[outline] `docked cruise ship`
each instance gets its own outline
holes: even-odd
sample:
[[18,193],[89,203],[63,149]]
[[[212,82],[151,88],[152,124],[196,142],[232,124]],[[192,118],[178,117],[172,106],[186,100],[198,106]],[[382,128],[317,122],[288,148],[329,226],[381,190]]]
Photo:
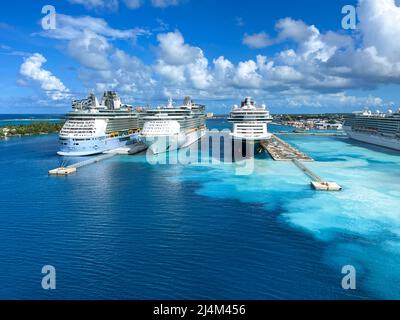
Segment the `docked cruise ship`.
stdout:
[[[246,97],[242,102],[240,107],[235,105],[230,114],[228,121],[233,123],[233,129],[231,134],[233,138],[234,153],[245,157],[249,155],[259,154],[262,150],[260,143],[263,140],[267,140],[271,138],[271,134],[268,131],[268,123],[272,122],[272,118],[268,109],[263,105],[258,108],[250,97]],[[252,148],[252,150],[247,150],[247,148]]]
[[64,156],[85,156],[97,154],[123,147],[129,147],[129,153],[135,153],[143,150],[146,147],[138,141],[138,134],[140,130],[139,118],[139,114],[130,107],[122,104],[120,99],[116,93],[111,91],[106,91],[103,96],[100,105],[94,94],[90,94],[87,99],[73,101],[72,106],[73,110],[66,115],[66,121],[59,134],[60,149],[58,154]]
[[400,109],[396,112],[390,111],[386,113],[382,113],[378,112],[374,113],[368,110],[361,112],[356,112],[346,117],[343,128],[349,137],[355,140],[372,144],[396,150],[400,150]]
[[189,146],[205,135],[206,131],[205,121],[206,117],[205,110],[205,106],[196,104],[188,97],[186,97],[182,106],[174,106],[170,98],[167,106],[160,107],[153,109],[147,109],[144,113],[142,119],[144,123],[143,129],[140,137],[153,153],[157,154],[182,148]]

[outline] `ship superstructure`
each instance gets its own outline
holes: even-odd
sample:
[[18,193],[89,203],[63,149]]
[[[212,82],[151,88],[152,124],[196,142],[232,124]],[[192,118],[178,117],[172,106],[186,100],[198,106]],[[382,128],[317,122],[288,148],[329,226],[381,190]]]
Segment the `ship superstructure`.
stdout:
[[380,146],[396,150],[400,150],[400,108],[396,113],[390,110],[386,113],[378,112],[374,113],[366,109],[362,112],[356,112],[346,117],[343,127],[349,137],[355,140]]
[[206,117],[205,110],[205,106],[196,104],[187,96],[182,105],[177,107],[173,105],[172,99],[169,99],[167,106],[160,107],[153,109],[148,109],[144,112],[143,117],[144,126],[141,135],[141,139],[150,149],[155,154],[161,153],[186,147],[192,144],[205,135],[206,131],[205,121]]
[[261,149],[261,141],[270,139],[271,135],[268,131],[268,123],[272,122],[272,118],[269,111],[265,105],[257,106],[253,100],[249,97],[246,97],[241,103],[240,107],[236,105],[233,108],[228,119],[233,125],[232,132],[231,134],[234,141],[234,148],[238,149],[243,155],[251,153],[245,150],[249,147],[254,148],[254,153],[258,153]]
[[64,156],[84,156],[97,154],[114,149],[126,146],[131,146],[138,143],[138,135],[140,128],[139,113],[132,109],[132,107],[122,104],[120,99],[116,93],[111,91],[106,91],[103,96],[101,105],[94,94],[90,94],[87,99],[72,101],[73,110],[66,115],[66,121],[62,129],[59,134],[60,148],[58,154]]

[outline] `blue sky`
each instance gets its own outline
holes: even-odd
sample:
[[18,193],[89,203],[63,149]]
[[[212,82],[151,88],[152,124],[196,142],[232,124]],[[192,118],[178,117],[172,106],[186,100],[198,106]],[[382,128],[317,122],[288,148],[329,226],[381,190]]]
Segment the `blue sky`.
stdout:
[[[267,104],[273,113],[330,112],[352,111],[368,106],[373,109],[385,110],[399,105],[400,61],[400,9],[396,0],[332,0],[324,1],[310,0],[300,1],[288,0],[274,1],[250,0],[246,1],[206,0],[90,0],[24,1],[17,0],[4,2],[0,24],[0,82],[2,89],[0,96],[0,113],[62,113],[68,110],[72,99],[85,97],[90,90],[100,95],[103,90],[112,89],[118,91],[125,102],[136,105],[161,103],[169,97],[179,100],[190,94],[195,100],[205,103],[210,111],[225,113],[244,96],[251,95],[257,102]],[[347,4],[357,7],[357,30],[343,30],[341,8]],[[56,30],[43,30],[41,26],[42,6],[52,4],[56,10]]]

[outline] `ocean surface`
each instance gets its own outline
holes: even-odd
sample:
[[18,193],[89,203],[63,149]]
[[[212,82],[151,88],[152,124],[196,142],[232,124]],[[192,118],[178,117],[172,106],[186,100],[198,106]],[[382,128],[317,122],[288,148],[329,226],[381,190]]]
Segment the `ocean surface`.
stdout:
[[[209,163],[186,165],[151,165],[144,154],[133,156],[119,156],[79,169],[77,173],[68,177],[49,177],[47,171],[60,165],[63,160],[57,156],[57,134],[0,140],[0,299],[310,299],[400,299],[400,153],[351,141],[346,137],[324,136],[282,136],[318,161],[305,164],[328,181],[337,181],[345,190],[337,193],[317,192],[311,189],[309,180],[294,164],[273,162],[269,157],[255,159],[253,174],[245,176],[236,175],[238,164],[227,163],[213,164]],[[357,290],[347,292],[341,288],[342,268],[351,264],[357,269]],[[45,291],[41,287],[43,265],[53,265],[57,272],[57,290]],[[229,124],[221,120],[207,121],[210,128],[228,128]],[[271,126],[272,131],[282,131],[281,127]]]

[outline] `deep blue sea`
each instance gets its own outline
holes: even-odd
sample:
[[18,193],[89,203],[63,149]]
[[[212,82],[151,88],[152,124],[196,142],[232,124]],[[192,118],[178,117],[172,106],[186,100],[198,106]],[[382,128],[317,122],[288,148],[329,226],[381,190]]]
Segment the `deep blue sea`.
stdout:
[[[268,157],[255,160],[254,174],[241,177],[235,174],[237,164],[150,165],[144,154],[133,156],[119,156],[79,169],[77,173],[68,177],[49,177],[47,171],[60,165],[62,161],[57,155],[57,134],[0,140],[0,299],[7,299],[321,299],[387,299],[400,298],[400,153],[352,142],[345,137],[323,136],[283,136],[318,161],[306,165],[327,180],[339,182],[345,189],[338,193],[315,192],[310,188],[309,179],[292,164],[274,162]],[[52,264],[57,270],[57,290],[47,292],[41,288],[41,267]],[[357,272],[357,291],[344,291],[341,286],[343,265],[355,265]],[[208,121],[209,128],[227,128],[229,124],[221,120]],[[283,129],[271,126],[274,131]]]

